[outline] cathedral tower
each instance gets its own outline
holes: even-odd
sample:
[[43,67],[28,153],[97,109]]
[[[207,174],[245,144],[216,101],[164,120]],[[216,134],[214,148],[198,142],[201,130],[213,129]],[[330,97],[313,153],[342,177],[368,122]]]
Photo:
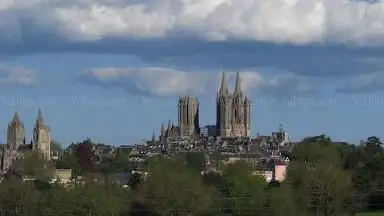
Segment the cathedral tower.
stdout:
[[43,119],[41,110],[39,108],[38,113],[38,117],[37,117],[34,129],[33,136],[33,150],[36,151],[40,152],[45,160],[50,160],[51,158],[51,153],[50,146],[51,142],[50,129],[47,125],[46,126]]
[[199,102],[197,98],[189,96],[184,96],[186,97],[181,97],[179,98],[178,109],[178,124],[180,131],[180,136],[184,137],[187,136],[192,136],[198,134],[199,130]]
[[12,121],[8,124],[7,133],[7,142],[5,148],[4,146],[2,151],[1,166],[1,170],[4,171],[8,170],[14,160],[17,159],[18,155],[18,151],[21,146],[25,144],[25,132],[24,125],[20,119],[20,118],[17,112],[15,112]]
[[240,74],[238,72],[236,76],[235,88],[233,94],[229,94],[226,78],[224,72],[223,74],[220,89],[217,94],[217,135],[223,137],[246,137],[250,136],[250,101],[248,97],[244,96],[242,91],[241,86]]
[[216,109],[217,117],[216,125],[217,129],[217,135],[223,137],[227,137],[231,135],[231,113],[232,109],[231,105],[232,105],[231,101],[232,99],[228,89],[226,77],[224,71],[223,73],[220,88],[218,92],[217,93]]
[[25,131],[23,122],[21,121],[19,116],[17,112],[15,112],[12,121],[8,124],[7,133],[7,149],[11,151],[16,151],[18,150],[20,146],[25,144]]

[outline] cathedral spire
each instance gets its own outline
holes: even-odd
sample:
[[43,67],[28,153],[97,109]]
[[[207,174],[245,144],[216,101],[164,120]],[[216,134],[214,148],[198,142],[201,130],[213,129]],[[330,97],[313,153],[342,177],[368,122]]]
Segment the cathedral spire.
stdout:
[[163,122],[161,125],[161,133],[160,131],[162,137],[163,136],[165,135],[165,130]]
[[219,91],[220,95],[228,95],[228,88],[227,84],[226,75],[224,71],[223,70],[221,82],[220,89]]
[[21,121],[17,111],[15,111],[12,121],[12,123],[16,123],[17,124],[21,123]]
[[37,120],[38,123],[43,124],[43,120],[44,122],[41,109],[39,107],[38,111],[38,115]]
[[171,120],[169,120],[168,123],[168,127],[167,128],[168,132],[166,133],[170,133],[171,125]]
[[241,73],[237,72],[236,77],[235,88],[234,92],[235,94],[242,93],[241,87],[240,74]]

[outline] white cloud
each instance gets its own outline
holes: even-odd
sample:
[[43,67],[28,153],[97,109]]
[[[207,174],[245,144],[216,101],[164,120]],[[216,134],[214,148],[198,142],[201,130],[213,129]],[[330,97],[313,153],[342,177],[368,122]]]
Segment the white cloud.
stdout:
[[384,90],[384,71],[378,71],[374,73],[365,74],[353,77],[345,82],[342,87],[336,89],[340,92],[349,93],[370,93]]
[[[175,70],[167,68],[94,68],[81,75],[80,80],[90,83],[107,87],[121,87],[133,94],[162,97],[175,96],[186,94],[200,95],[201,94],[214,95],[219,86],[221,73],[195,72],[190,72]],[[269,78],[264,77],[259,73],[254,71],[252,72],[241,72],[241,82],[243,91],[247,93],[256,90],[263,94],[270,95],[275,97],[286,96],[291,93],[294,94],[309,93],[312,89],[305,85],[306,80],[300,78],[293,75],[279,75]],[[233,90],[235,77],[235,72],[230,72],[228,80],[232,91]]]
[[164,97],[173,95],[190,94],[200,94],[205,90],[212,80],[209,75],[197,73],[189,73],[172,69],[149,67],[147,68],[100,68],[92,69],[84,74],[81,78],[86,80],[86,81],[110,87],[122,87],[134,94],[139,94]]
[[0,66],[0,84],[5,84],[26,85],[30,85],[34,84],[38,81],[37,74],[33,71],[31,71],[21,67],[9,67],[1,65]]
[[8,30],[18,30],[19,23],[15,20],[27,20],[33,22],[36,27],[62,35],[76,41],[93,41],[108,37],[119,37],[150,38],[174,36],[181,32],[190,36],[196,36],[211,40],[243,39],[261,41],[302,44],[314,42],[332,41],[362,44],[379,43],[384,43],[384,1],[330,0],[211,0],[143,0],[139,1],[127,0],[69,0],[65,1],[53,0],[2,0],[0,4],[0,18],[6,15],[8,19],[13,21],[6,25],[1,23],[0,32],[10,34]]

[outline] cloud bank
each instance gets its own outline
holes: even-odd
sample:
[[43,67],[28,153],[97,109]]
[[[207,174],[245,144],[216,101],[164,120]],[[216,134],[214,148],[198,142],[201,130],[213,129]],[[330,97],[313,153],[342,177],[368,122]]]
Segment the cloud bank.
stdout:
[[372,44],[382,44],[384,40],[384,1],[321,0],[213,0],[207,1],[185,0],[81,0],[69,0],[65,1],[53,0],[2,0],[0,4],[0,38],[12,40],[18,44],[29,35],[55,35],[70,41],[79,42],[92,42],[107,38],[141,38],[192,37],[212,41],[235,40],[245,40],[281,43],[304,44],[329,41],[341,43],[352,43],[361,45]]
[[[102,86],[108,88],[123,88],[132,94],[141,96],[156,97],[173,97],[186,94],[199,95],[210,95],[214,97],[219,85],[221,73],[195,72],[190,72],[165,68],[154,67],[142,68],[113,68],[94,68],[82,74],[78,79],[83,82],[90,84]],[[252,72],[241,72],[241,78],[243,91],[250,93],[250,91],[256,91],[261,94],[278,98],[301,94],[311,94],[314,92],[307,80],[290,74],[282,75],[278,75],[268,78],[263,76],[258,72],[254,71]],[[229,81],[233,88],[235,73],[229,73]]]
[[38,79],[37,74],[33,71],[20,67],[12,67],[1,65],[0,66],[0,84],[5,85],[21,85],[28,86],[37,83]]

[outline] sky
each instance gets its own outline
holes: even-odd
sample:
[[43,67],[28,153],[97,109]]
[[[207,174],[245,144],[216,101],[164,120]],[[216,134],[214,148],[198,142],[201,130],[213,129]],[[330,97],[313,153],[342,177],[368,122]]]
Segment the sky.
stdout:
[[51,128],[52,138],[66,145],[89,137],[96,141],[113,145],[132,144],[151,138],[153,130],[158,134],[161,124],[170,120],[177,124],[177,96],[190,95],[198,96],[200,101],[200,124],[215,124],[215,99],[222,71],[228,72],[232,90],[235,72],[240,72],[243,91],[251,97],[252,133],[269,134],[282,124],[293,140],[325,133],[335,140],[357,143],[371,135],[383,136],[384,91],[384,1],[348,0],[126,0],[1,0],[0,5],[0,128],[4,129],[0,136],[0,141],[4,143],[6,127],[14,112],[18,112],[26,128],[27,140],[31,139],[38,108],[42,109],[45,121]]

